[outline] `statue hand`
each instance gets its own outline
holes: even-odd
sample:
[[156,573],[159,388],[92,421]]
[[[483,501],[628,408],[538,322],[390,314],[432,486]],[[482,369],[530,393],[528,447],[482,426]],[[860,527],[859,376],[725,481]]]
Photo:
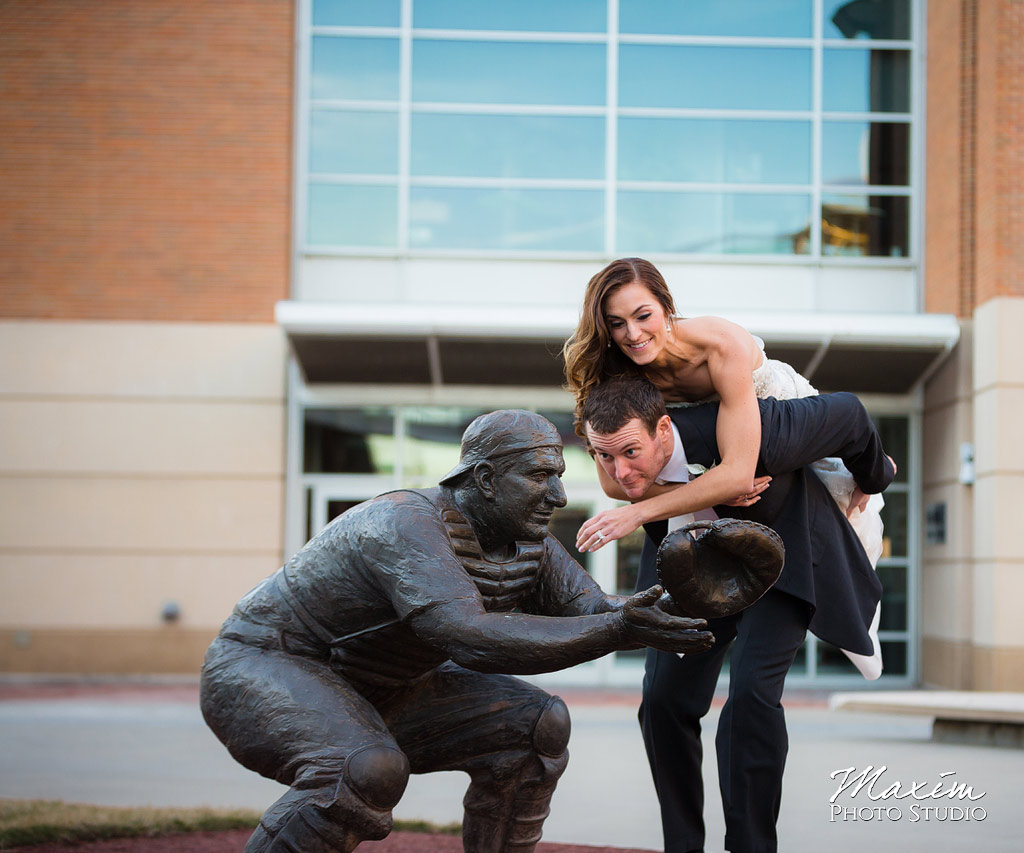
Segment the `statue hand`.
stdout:
[[631,596],[623,605],[620,616],[624,638],[631,643],[637,643],[671,653],[692,653],[706,650],[714,644],[714,636],[707,629],[706,620],[681,617],[672,614],[663,605],[671,605],[671,598],[663,595],[664,591],[660,584]]

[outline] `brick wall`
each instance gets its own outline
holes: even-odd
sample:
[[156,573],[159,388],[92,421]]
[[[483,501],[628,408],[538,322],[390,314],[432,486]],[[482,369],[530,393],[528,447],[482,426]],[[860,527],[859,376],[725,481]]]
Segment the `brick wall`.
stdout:
[[294,4],[288,0],[102,0],[0,0],[0,318],[271,321],[274,302],[288,293]]
[[977,306],[999,296],[1024,295],[1024,141],[1024,3],[1019,0],[982,1],[977,3],[978,19],[977,211]]

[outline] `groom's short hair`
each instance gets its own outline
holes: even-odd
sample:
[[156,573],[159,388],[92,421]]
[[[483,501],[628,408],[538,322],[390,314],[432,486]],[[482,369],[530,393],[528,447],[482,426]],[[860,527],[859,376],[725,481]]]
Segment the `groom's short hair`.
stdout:
[[633,419],[639,419],[652,435],[660,419],[668,414],[661,391],[646,378],[635,376],[621,376],[604,381],[596,386],[589,392],[580,415],[580,420],[583,428],[604,435],[616,432]]

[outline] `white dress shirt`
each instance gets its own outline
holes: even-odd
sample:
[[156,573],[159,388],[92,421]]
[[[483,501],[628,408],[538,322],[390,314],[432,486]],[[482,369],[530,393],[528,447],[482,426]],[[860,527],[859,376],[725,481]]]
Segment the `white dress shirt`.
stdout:
[[[676,425],[670,421],[673,439],[673,449],[672,454],[655,481],[659,485],[671,483],[686,483],[691,479],[684,447]],[[695,512],[668,518],[668,531],[671,532],[687,524],[697,520],[713,520],[719,518],[712,508],[706,508]]]

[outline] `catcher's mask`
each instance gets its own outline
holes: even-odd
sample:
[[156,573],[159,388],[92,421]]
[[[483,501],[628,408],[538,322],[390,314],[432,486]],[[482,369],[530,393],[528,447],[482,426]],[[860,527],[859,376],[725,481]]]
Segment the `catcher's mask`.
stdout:
[[[783,568],[785,551],[781,537],[772,529],[756,522],[736,519],[692,522],[667,535],[657,551],[657,569],[660,582],[671,595],[678,610],[686,616],[697,618],[719,618],[737,613],[757,601],[777,580]],[[693,532],[702,530],[704,534],[695,536]]]

